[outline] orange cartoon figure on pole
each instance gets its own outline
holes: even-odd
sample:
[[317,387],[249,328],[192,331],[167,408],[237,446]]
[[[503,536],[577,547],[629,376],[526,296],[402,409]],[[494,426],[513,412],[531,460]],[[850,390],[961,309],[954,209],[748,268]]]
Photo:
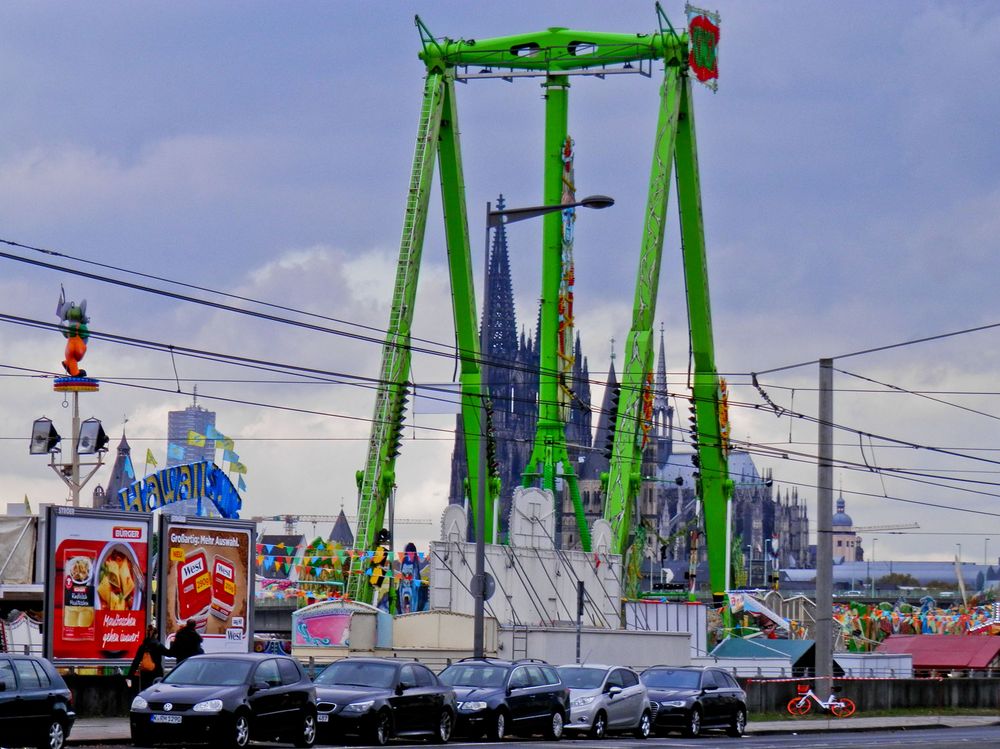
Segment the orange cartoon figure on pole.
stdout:
[[82,300],[79,305],[72,301],[67,303],[64,289],[61,286],[61,294],[56,313],[60,320],[60,328],[67,341],[65,351],[65,358],[62,364],[66,372],[72,377],[86,377],[86,371],[79,368],[79,364],[86,354],[89,331],[87,324],[89,320],[86,314],[86,300]]

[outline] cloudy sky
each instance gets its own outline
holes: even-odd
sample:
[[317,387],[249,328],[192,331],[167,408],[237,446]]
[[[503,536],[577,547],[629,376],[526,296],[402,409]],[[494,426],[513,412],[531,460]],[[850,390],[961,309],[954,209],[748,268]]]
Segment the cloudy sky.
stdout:
[[[0,238],[335,318],[341,322],[281,314],[375,337],[386,322],[421,92],[422,68],[412,14],[419,13],[435,35],[478,39],[557,26],[603,31],[650,32],[657,26],[652,2],[368,3],[8,2],[0,7]],[[907,2],[890,3],[724,2],[720,90],[696,90],[698,137],[718,364],[734,384],[733,435],[748,442],[780,487],[815,500],[816,364],[760,376],[769,398],[806,418],[777,418],[749,383],[749,373],[1000,322],[995,290],[1000,193],[996,128],[1000,104],[991,75],[1000,63],[1000,9],[991,3]],[[878,533],[878,558],[950,558],[962,546],[965,560],[983,562],[985,537],[994,530],[991,558],[1000,550],[997,330],[988,330],[836,361],[836,458],[851,465],[835,472],[857,525],[920,522],[920,534]],[[188,406],[194,383],[249,467],[248,514],[351,512],[373,404],[372,390],[192,359],[94,340],[84,363],[91,374],[117,383],[83,399],[83,416],[99,416],[116,444],[124,426],[139,462],[147,447],[164,463],[167,411]],[[579,192],[614,195],[615,208],[580,215],[577,226],[577,316],[594,379],[604,379],[614,336],[619,354],[627,333],[657,107],[657,74],[573,80],[569,110]],[[367,377],[377,377],[379,347],[369,342],[257,320],[0,258],[0,313],[52,323],[61,283],[73,299],[87,298],[95,331]],[[477,277],[483,207],[500,192],[515,206],[540,202],[543,109],[538,80],[472,82],[458,90],[465,170]],[[69,415],[47,381],[15,369],[56,371],[64,343],[56,333],[0,322],[0,502],[61,500],[66,490],[40,460],[26,455],[30,423],[44,413],[67,434]],[[399,515],[439,519],[447,492],[452,417],[413,417],[399,465]],[[447,346],[453,339],[439,201],[432,198],[414,334]],[[676,215],[672,205],[657,314],[665,329],[671,390],[684,396],[688,351]],[[533,321],[539,281],[539,225],[528,222],[510,230],[519,320]],[[453,361],[424,354],[413,361],[416,382],[450,381]],[[669,0],[664,5],[675,24],[683,24],[683,4]],[[310,411],[306,413],[214,400],[212,396]],[[36,260],[41,254],[4,245],[0,250]]]

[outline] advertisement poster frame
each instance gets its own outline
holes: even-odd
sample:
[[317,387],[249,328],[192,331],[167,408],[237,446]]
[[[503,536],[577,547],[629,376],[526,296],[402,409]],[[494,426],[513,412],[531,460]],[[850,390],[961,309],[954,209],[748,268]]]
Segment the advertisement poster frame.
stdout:
[[[253,652],[256,574],[255,567],[256,522],[251,520],[198,517],[161,513],[158,527],[160,543],[159,552],[157,606],[157,619],[162,643],[169,645],[168,641],[187,618],[204,619],[206,625],[198,630],[203,639],[202,646],[205,653]],[[245,649],[240,649],[226,644],[235,642],[225,636],[211,635],[206,632],[207,622],[233,615],[225,607],[232,601],[218,600],[214,594],[215,582],[226,583],[219,573],[224,573],[226,566],[214,571],[215,556],[207,547],[213,544],[198,543],[195,550],[203,552],[196,558],[197,574],[191,581],[193,591],[200,596],[213,591],[204,598],[209,604],[195,615],[182,616],[179,599],[176,611],[172,608],[175,601],[167,599],[179,586],[171,574],[183,559],[172,558],[171,549],[175,546],[170,533],[179,529],[187,531],[189,535],[212,536],[217,538],[216,534],[246,534],[246,562],[245,595],[246,612],[244,617]],[[196,581],[207,574],[212,587],[204,590]],[[177,548],[196,546],[185,542]]]
[[[43,641],[44,655],[57,666],[99,666],[118,667],[130,664],[135,653],[142,641],[147,627],[152,618],[153,560],[153,535],[154,527],[152,515],[144,514],[62,506],[48,506],[46,513],[46,545],[48,549],[43,604],[45,629]],[[92,637],[97,637],[97,615],[100,585],[94,582],[99,572],[93,569],[115,544],[130,547],[134,561],[138,562],[141,555],[145,563],[143,601],[139,609],[141,622],[131,654],[118,657],[69,657],[57,655],[55,651],[56,619],[57,609],[63,612],[70,595],[82,596],[92,609],[91,620],[95,622]],[[64,583],[65,572],[57,576],[59,544],[71,537],[67,533],[60,540],[59,535],[76,521],[84,521],[88,526],[100,521],[109,525],[107,538],[80,538],[81,546],[91,548],[87,549],[91,567],[90,578],[86,586],[80,586],[75,593],[69,593],[69,585]],[[114,537],[114,524],[144,527],[145,540],[133,540],[124,535],[117,542]],[[136,543],[145,543],[145,555],[137,554],[133,548]],[[56,596],[64,596],[63,606],[57,607]],[[93,549],[93,545],[104,543],[104,548],[99,552]]]

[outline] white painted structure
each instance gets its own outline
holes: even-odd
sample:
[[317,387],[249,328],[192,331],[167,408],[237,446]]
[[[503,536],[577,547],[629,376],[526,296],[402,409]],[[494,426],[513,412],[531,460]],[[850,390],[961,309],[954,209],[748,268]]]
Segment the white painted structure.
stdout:
[[834,660],[843,670],[846,677],[913,678],[913,661],[912,654],[870,653],[855,653],[842,652],[833,654]]
[[[653,665],[667,665],[684,666],[690,663],[689,634],[680,632],[647,632],[588,628],[581,631],[581,662],[627,665],[640,670]],[[571,627],[521,627],[501,629],[498,656],[502,658],[539,658],[556,665],[575,663],[576,649],[576,629]]]
[[[583,626],[610,629],[620,628],[621,572],[621,557],[617,555],[498,545],[486,545],[485,568],[495,581],[495,592],[486,605],[486,616],[495,618],[500,626],[576,624],[577,579],[584,582],[586,597]],[[465,614],[473,614],[474,601],[470,593],[474,564],[475,544],[456,541],[431,542],[430,559],[430,609]]]
[[684,633],[690,633],[690,655],[692,659],[707,655],[707,608],[706,604],[682,602],[641,600],[624,602],[626,629],[638,631]]

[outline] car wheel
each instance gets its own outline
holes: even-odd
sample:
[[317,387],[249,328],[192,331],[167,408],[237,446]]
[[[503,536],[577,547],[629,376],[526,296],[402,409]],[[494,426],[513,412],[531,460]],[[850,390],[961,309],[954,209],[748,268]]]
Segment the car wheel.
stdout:
[[444,709],[439,718],[437,730],[433,737],[434,743],[445,744],[449,741],[454,727],[454,718],[450,709]]
[[65,730],[62,721],[57,718],[51,718],[48,725],[48,730],[46,734],[41,737],[38,745],[39,749],[61,749],[65,746],[66,738]]
[[486,738],[490,741],[502,741],[506,735],[507,731],[507,714],[502,710],[498,710],[495,714],[492,723],[486,732]]
[[701,729],[701,714],[699,709],[695,707],[690,712],[687,724],[683,733],[688,737],[693,738],[699,736]]
[[607,717],[603,711],[599,711],[595,717],[589,733],[590,738],[597,739],[601,739],[605,736],[607,728]]
[[236,715],[233,722],[228,744],[235,749],[243,749],[249,745],[250,739],[250,721],[249,716],[245,713],[241,712]]
[[743,736],[745,732],[747,717],[745,710],[739,707],[734,715],[731,723],[727,730],[727,734],[732,737],[738,738]]
[[383,746],[387,744],[391,737],[392,731],[392,723],[390,714],[388,710],[383,709],[376,715],[371,729],[370,742],[377,746]]
[[648,710],[643,712],[639,724],[635,730],[634,735],[636,738],[644,740],[648,738],[652,733],[652,718],[650,713]]
[[315,714],[311,712],[306,712],[302,720],[302,724],[298,735],[295,740],[295,746],[305,749],[308,749],[315,744],[317,733],[317,723]]
[[564,729],[564,718],[562,712],[556,709],[552,714],[546,733],[546,738],[552,741],[557,741],[561,739]]

